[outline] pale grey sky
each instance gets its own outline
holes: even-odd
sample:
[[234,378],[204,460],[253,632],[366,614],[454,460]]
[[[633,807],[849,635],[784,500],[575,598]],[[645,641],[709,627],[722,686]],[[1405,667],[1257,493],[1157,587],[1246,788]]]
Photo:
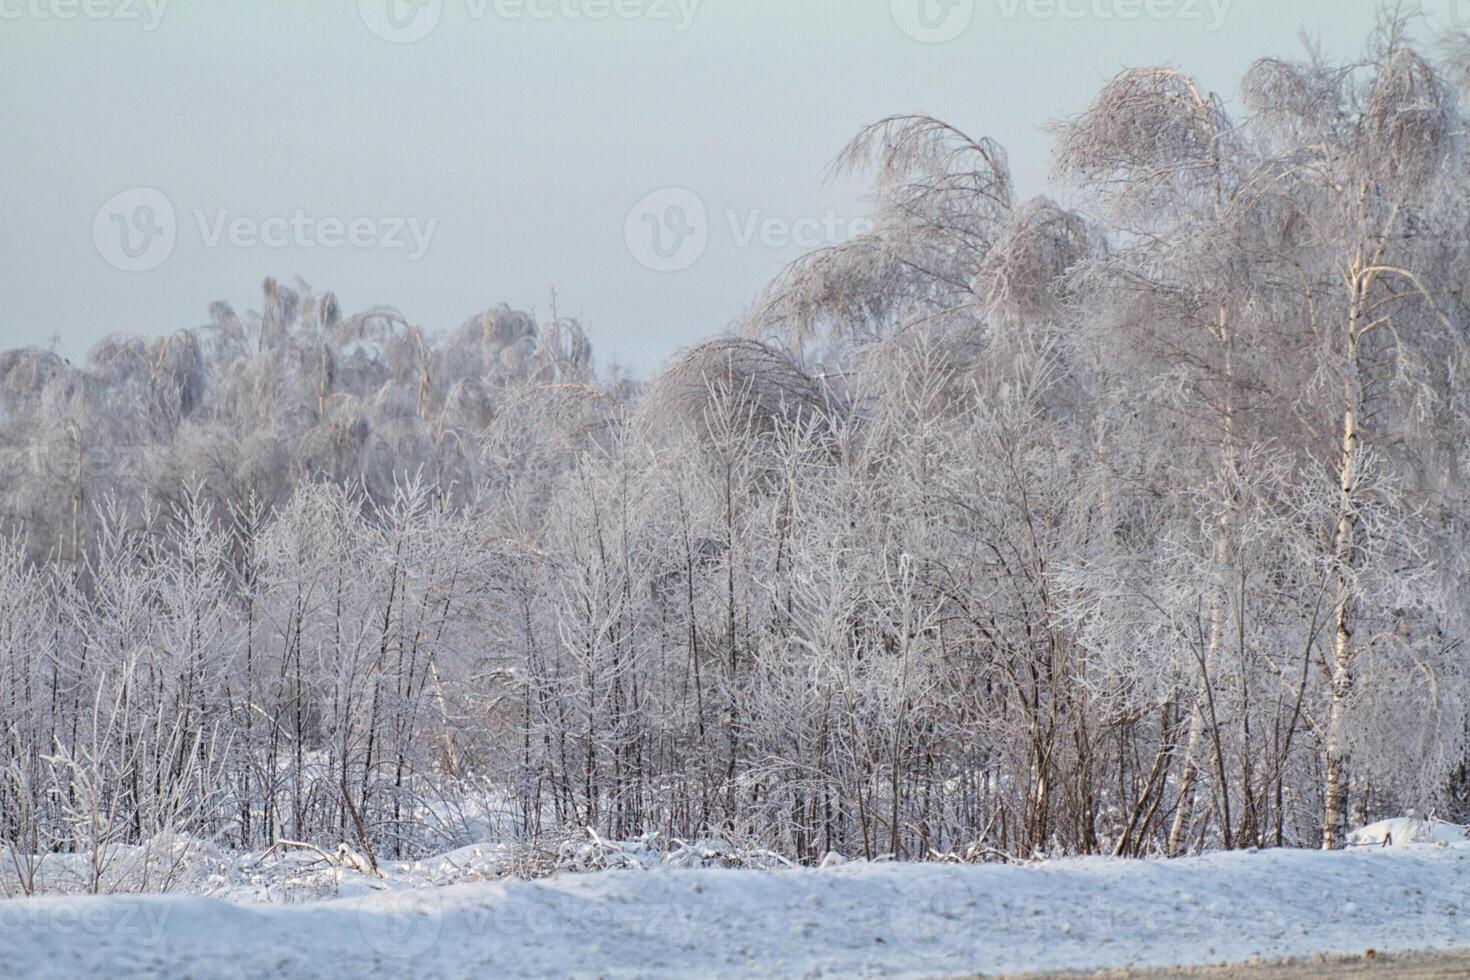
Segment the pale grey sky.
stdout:
[[[429,330],[447,329],[497,301],[544,310],[554,285],[563,311],[585,318],[600,356],[646,372],[672,350],[723,328],[803,245],[849,234],[862,211],[855,186],[823,186],[822,169],[859,126],[890,113],[923,111],[1004,143],[1024,193],[1046,190],[1047,122],[1080,110],[1103,81],[1125,65],[1172,63],[1225,93],[1255,56],[1295,53],[1302,28],[1339,54],[1356,53],[1372,21],[1377,0],[273,0],[0,0],[0,126],[5,148],[0,190],[0,280],[5,296],[0,345],[44,344],[55,334],[74,357],[108,332],[162,333],[202,323],[213,299],[253,308],[266,274],[334,289],[349,310],[389,303]],[[1430,26],[1470,20],[1470,0],[1426,0]]]

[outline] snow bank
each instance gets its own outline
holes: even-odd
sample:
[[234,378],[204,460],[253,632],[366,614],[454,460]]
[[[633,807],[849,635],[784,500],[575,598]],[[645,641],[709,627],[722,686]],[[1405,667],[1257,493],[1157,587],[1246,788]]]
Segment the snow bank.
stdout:
[[940,976],[982,972],[1243,961],[1256,957],[1445,948],[1470,941],[1470,846],[1423,845],[1329,853],[1285,850],[1216,854],[1174,861],[1062,860],[1029,867],[845,863],[818,870],[618,870],[529,881],[484,881],[439,888],[406,889],[389,880],[386,891],[294,905],[254,905],[204,897],[116,896],[92,899],[70,897],[0,902],[0,971],[28,977],[173,975],[458,976]]
[[1442,821],[1409,816],[1388,819],[1376,822],[1350,832],[1347,839],[1349,846],[1402,846],[1419,843],[1466,843],[1470,838],[1470,828]]

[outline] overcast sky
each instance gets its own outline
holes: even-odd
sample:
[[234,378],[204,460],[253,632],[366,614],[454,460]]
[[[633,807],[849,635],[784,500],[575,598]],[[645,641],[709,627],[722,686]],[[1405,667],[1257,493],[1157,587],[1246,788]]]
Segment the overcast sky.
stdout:
[[[554,286],[563,312],[584,318],[600,358],[647,372],[673,349],[723,329],[777,271],[807,246],[853,233],[863,215],[859,187],[823,184],[823,168],[860,125],[895,112],[925,112],[1004,143],[1023,194],[1046,191],[1047,123],[1080,110],[1103,81],[1125,65],[1172,63],[1225,93],[1253,57],[1297,52],[1303,28],[1337,54],[1356,53],[1373,19],[1375,0],[308,0],[0,0],[0,207],[3,346],[59,342],[74,357],[108,332],[163,333],[203,323],[211,300],[253,309],[267,274],[335,290],[348,310],[390,304],[427,330],[445,330],[498,301],[544,313]],[[1470,20],[1470,0],[1426,0],[1430,26]]]

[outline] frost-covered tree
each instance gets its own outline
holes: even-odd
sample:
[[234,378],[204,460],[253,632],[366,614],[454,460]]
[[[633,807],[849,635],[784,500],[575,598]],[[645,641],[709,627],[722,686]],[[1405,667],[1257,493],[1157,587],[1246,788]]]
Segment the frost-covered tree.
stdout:
[[1056,132],[1063,198],[1017,201],[1002,148],[928,116],[891,117],[861,131],[834,168],[873,176],[874,230],[798,261],[762,294],[739,330],[678,352],[643,385],[598,368],[579,324],[498,307],[438,334],[385,307],[349,314],[332,295],[268,280],[256,312],[215,305],[206,325],[159,339],[109,337],[77,366],[45,349],[0,354],[0,888],[29,891],[50,883],[44,854],[69,851],[77,889],[167,887],[176,857],[209,839],[235,848],[347,845],[364,866],[496,836],[543,845],[573,833],[756,845],[811,864],[831,853],[968,861],[1062,853],[1177,854],[1209,847],[1341,844],[1344,822],[1435,805],[1466,783],[1466,403],[1470,203],[1455,86],[1465,84],[1463,43],[1436,63],[1389,17],[1358,62],[1263,60],[1246,73],[1239,113],[1172,67],[1126,70]]

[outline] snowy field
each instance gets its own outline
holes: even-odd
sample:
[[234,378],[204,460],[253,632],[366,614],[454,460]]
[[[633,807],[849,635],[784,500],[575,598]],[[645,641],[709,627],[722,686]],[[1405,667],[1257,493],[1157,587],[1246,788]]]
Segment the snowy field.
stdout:
[[1470,846],[1458,828],[1435,831],[1436,841],[1403,844],[1405,824],[1372,827],[1359,841],[1398,830],[1393,847],[1364,845],[1336,853],[1290,850],[1223,853],[1176,860],[1069,859],[1024,866],[854,863],[809,870],[617,870],[525,881],[484,881],[446,886],[410,886],[409,867],[390,868],[381,882],[346,872],[342,897],[273,905],[244,897],[132,896],[43,898],[0,902],[0,975],[20,977],[157,976],[683,977],[950,976],[1048,970],[1234,962],[1285,957],[1470,947]]

